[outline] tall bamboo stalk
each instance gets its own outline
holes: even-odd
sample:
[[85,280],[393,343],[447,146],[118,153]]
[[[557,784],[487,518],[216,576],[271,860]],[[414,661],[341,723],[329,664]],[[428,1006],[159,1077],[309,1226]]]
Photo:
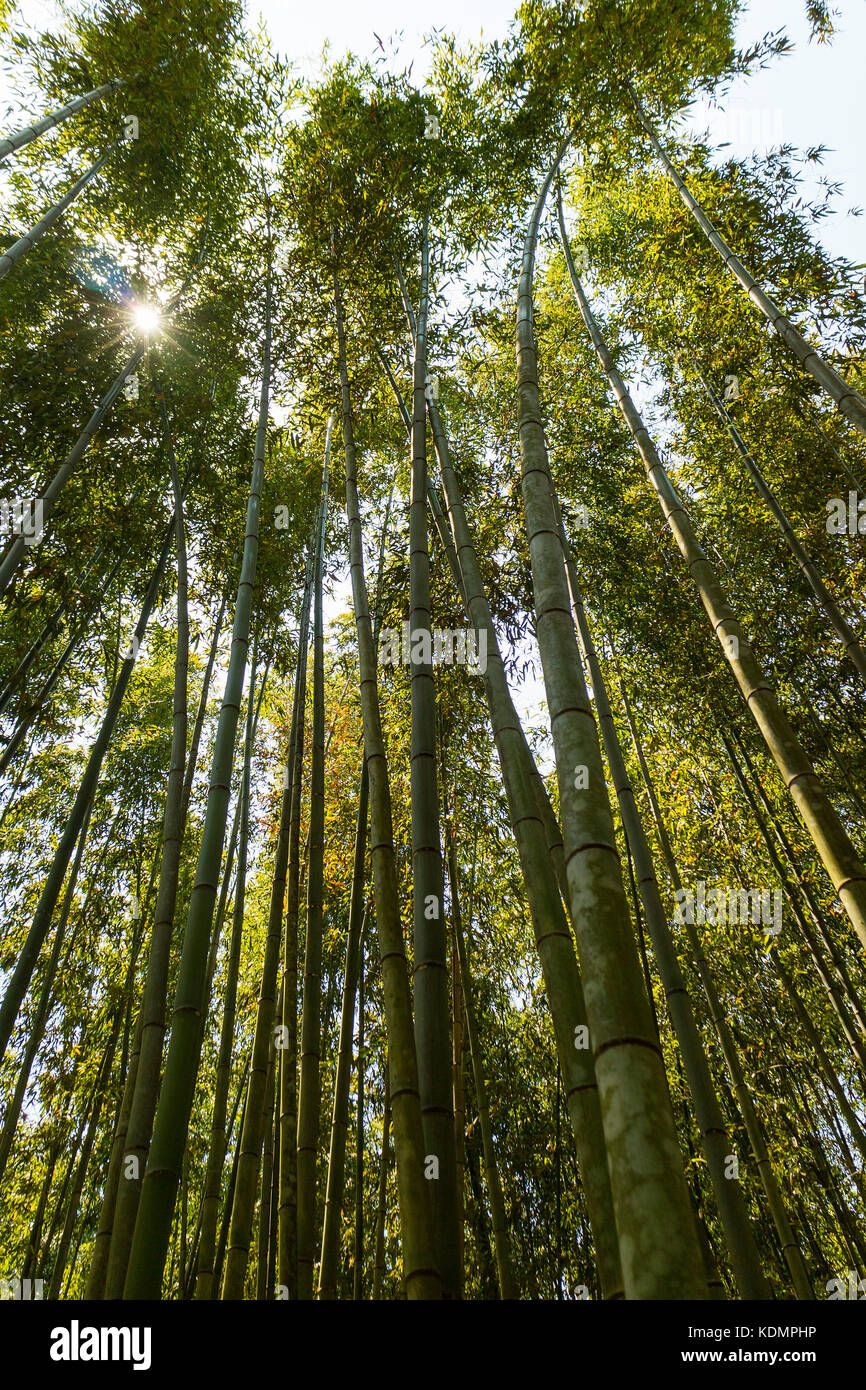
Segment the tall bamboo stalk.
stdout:
[[482,1142],[484,1166],[491,1212],[494,1248],[500,1296],[504,1300],[513,1300],[520,1297],[513,1270],[503,1194],[492,1134],[483,1052],[475,1014],[470,966],[462,922],[458,869],[453,825],[449,816],[445,770],[443,765],[442,785],[452,922],[458,951],[466,1026]]
[[284,782],[265,943],[265,947],[245,1110],[221,1298],[238,1300],[243,1297],[252,1233],[256,1192],[258,1186],[267,1116],[267,1090],[271,1055],[275,1045],[274,1021],[277,1014],[277,996],[283,914],[286,892],[292,798],[290,778],[286,777]]
[[79,177],[64,196],[54,204],[32,228],[21,236],[7,251],[0,256],[0,279],[4,278],[9,272],[51,227],[91,181],[97,176],[114,152],[115,145]]
[[[264,1104],[264,1134],[261,1173],[256,1278],[256,1299],[263,1302],[268,1296],[268,1277],[272,1228],[272,1215],[271,1206],[274,1195],[274,1117],[276,1090],[277,1056],[276,1038],[272,1037],[270,1045]],[[281,1003],[278,997],[276,1013],[280,1013]]]
[[772,953],[773,965],[783,989],[783,993],[793,1005],[795,1015],[814,1053],[829,1088],[832,1092],[850,1135],[861,1156],[861,1161],[866,1163],[866,1134],[840,1082],[835,1068],[823,1045],[820,1035],[799,994],[793,977],[784,962],[777,948]]
[[563,244],[571,280],[583,321],[644,464],[649,483],[657,494],[665,519],[689,569],[709,619],[747,705],[768,746],[837,893],[862,942],[866,948],[866,870],[759,663],[746,634],[729,605],[717,572],[698,540],[692,521],[668,475],[655,447],[602,338],[581,285],[565,237]]
[[623,1297],[622,1275],[592,1048],[575,1045],[586,1036],[587,1018],[580,972],[559,888],[567,900],[561,836],[510,694],[504,666],[440,412],[431,401],[428,406],[446,496],[454,553],[460,560],[454,583],[465,596],[466,612],[475,630],[476,645],[484,632],[487,645],[487,667],[483,677],[493,734],[502,773],[539,957],[549,1003],[566,1098],[590,1214],[603,1297],[610,1300]]
[[429,225],[425,214],[423,229],[420,300],[415,322],[409,528],[411,744],[410,766],[413,885],[414,986],[415,1026],[421,1102],[436,1253],[445,1299],[459,1296],[459,1226],[457,1216],[456,1158],[450,1060],[451,1054],[448,961],[437,779],[436,730],[436,697],[432,660],[431,607],[427,526],[427,329],[429,282]]
[[318,532],[316,539],[313,594],[313,700],[310,819],[304,973],[299,1070],[297,1153],[297,1188],[298,1300],[312,1300],[314,1287],[317,1162],[321,1101],[320,1065],[323,907],[324,889],[325,712],[323,609],[323,576],[332,426],[333,416],[327,426]]
[[52,1003],[53,991],[70,912],[89,830],[93,807],[91,799],[80,833],[74,861],[67,882],[52,949],[46,966],[39,998],[17,1077],[14,1092],[6,1107],[0,1139],[0,1182],[2,1182],[15,1134],[32,1067],[44,1034]]
[[228,599],[228,593],[224,592],[214,626],[208,657],[203,677],[198,706],[188,754],[182,794],[180,820],[182,837],[186,826],[188,811],[196,769],[201,736],[205,720],[212,677]]
[[[474,628],[477,651],[483,632],[487,647],[487,667],[483,675],[492,728],[503,777],[539,956],[551,1009],[560,1067],[566,1078],[567,1104],[586,1189],[603,1294],[607,1300],[623,1297],[622,1278],[593,1057],[589,1048],[575,1048],[575,1041],[587,1028],[583,991],[573,943],[557,886],[568,901],[561,834],[510,694],[502,658],[440,412],[431,399],[428,409],[448,505],[448,522],[444,518],[435,488],[428,478],[428,500],[466,616]],[[408,412],[386,358],[379,353],[407,430],[411,429]],[[398,278],[409,323],[414,333],[414,314],[398,267]]]
[[166,1000],[183,831],[182,812],[188,718],[189,631],[187,557],[181,484],[162,390],[158,380],[154,380],[170,468],[175,514],[177,632],[174,669],[172,742],[163,816],[162,859],[140,1018],[139,1060],[122,1162],[122,1178],[117,1193],[104,1297],[118,1300],[122,1295],[130,1248],[158,1096],[166,1021]]
[[58,1249],[56,1253],[47,1295],[49,1299],[56,1299],[60,1297],[69,1249],[76,1222],[80,1216],[79,1203],[101,1115],[121,1025],[122,1009],[119,1005],[114,1011],[110,1034],[103,1051],[101,1062],[92,1096],[90,1113],[81,1148],[74,1151],[76,1162],[75,1173],[70,1192]]
[[[359,967],[361,935],[365,926],[366,864],[369,812],[369,774],[364,761],[360,781],[344,972],[340,1027],[325,1202],[318,1297],[325,1300],[335,1298],[340,1226],[344,1193],[348,1106],[352,1052],[352,1032]],[[377,580],[377,595],[373,624],[373,646],[377,650],[381,618],[378,594],[381,584],[393,489],[389,496],[380,541]]]
[[680,1049],[711,1181],[741,1298],[766,1300],[770,1297],[739,1182],[730,1180],[727,1161],[731,1148],[706,1055],[660,895],[652,855],[623,756],[604,679],[582,601],[578,578],[556,498],[552,499],[562,542],[574,615],[587,664],[612,785],[616,792],[629,849],[634,861],[636,881],[674,1031]]
[[357,633],[365,757],[370,779],[371,864],[388,1039],[392,1113],[403,1248],[404,1281],[408,1299],[441,1297],[441,1282],[435,1259],[427,1180],[424,1176],[424,1145],[410,988],[400,913],[387,759],[384,746],[378,692],[377,665],[364,569],[354,433],[341,291],[335,274],[334,295],[342,401],[342,421],[346,471],[346,503],[354,613]]
[[[230,1223],[233,1207],[240,1151],[241,1139],[239,1134],[233,1149],[232,1163],[223,1208],[214,1266],[212,1286],[214,1298],[221,1285]],[[240,1111],[239,1130],[243,1130],[248,1094],[247,1082],[249,1063],[248,1056],[238,1091],[229,1139],[230,1143],[241,1095],[243,1098],[243,1104]]]
[[866,677],[866,654],[857,636],[845,618],[827,587],[817,567],[806,552],[778,498],[764,477],[756,461],[724,404],[702,374],[698,373],[698,377],[713,406],[739,453],[756,490],[777,524],[785,542],[825,614],[842,641],[846,654],[861,676]]
[[587,696],[573,624],[560,539],[551,499],[553,490],[543,426],[533,328],[533,276],[538,223],[561,152],[543,183],[527,227],[518,295],[516,335],[522,494],[531,562],[537,632],[554,746],[571,914],[581,960],[626,1293],[627,1298],[707,1298],[707,1289],[661,1056],[654,1033],[629,916],[594,716]]
[[365,1164],[364,1141],[365,1109],[365,1053],[366,1049],[365,1026],[366,993],[365,987],[365,915],[360,934],[358,972],[358,1006],[357,1085],[355,1135],[355,1203],[353,1269],[353,1299],[358,1302],[363,1299],[364,1248],[364,1174]]
[[[2,776],[11,763],[25,737],[34,725],[38,726],[44,719],[49,709],[48,700],[70,658],[78,646],[86,627],[86,619],[75,628],[69,640],[40,688],[20,716],[18,724],[10,736],[0,759],[0,776]],[[111,578],[115,577],[120,567],[120,560],[112,570]]]
[[[238,859],[231,935],[226,965],[226,975],[207,1161],[201,1207],[201,1227],[196,1264],[195,1295],[196,1300],[209,1300],[214,1296],[213,1278],[220,1189],[227,1142],[226,1119],[231,1074],[236,1012],[238,979],[243,931],[248,846],[251,766],[254,737],[255,658],[251,665],[246,717],[242,777],[239,798],[238,837]],[[223,882],[223,893],[227,894],[232,848],[230,844]]]
[[381,1300],[384,1277],[384,1256],[385,1222],[387,1199],[387,1184],[389,1164],[389,1145],[391,1116],[390,1101],[389,1068],[386,1056],[383,1081],[384,1091],[384,1099],[382,1123],[382,1144],[380,1153],[375,1232],[375,1246],[372,1299],[376,1301]]
[[[20,1007],[28,987],[43,943],[50,929],[54,912],[86,813],[97,787],[102,766],[135,663],[135,657],[131,654],[121,661],[99,732],[92,746],[88,760],[74,803],[59,841],[28,933],[7,986],[0,1008],[0,1058],[5,1053]],[[131,651],[137,651],[144,639],[147,626],[165,572],[174,532],[174,518],[167,529],[162,549],[155,566],[134,633]]]
[[[761,1125],[745,1080],[736,1045],[700,940],[693,923],[686,920],[685,928],[694,961],[708,1002],[711,1019],[718,1037],[747,1132],[754,1159],[765,1193],[779,1244],[798,1298],[810,1300],[814,1297],[800,1248],[790,1222],[768,1152]],[[659,842],[675,890],[681,893],[682,883],[625,687],[621,681],[620,686],[624,708]]]
[[257,568],[260,500],[263,480],[271,366],[271,290],[269,273],[266,290],[266,316],[260,405],[246,522],[242,564],[235,609],[231,653],[217,731],[203,833],[182,948],[176,988],[170,1044],[129,1261],[124,1298],[159,1298],[200,1056],[202,1039],[201,1017],[211,931],[226,824],[229,793]]
[[465,1066],[467,1046],[465,1033],[463,980],[456,940],[452,928],[451,960],[452,1002],[452,1074],[459,1230],[459,1252],[460,1282],[458,1296],[462,1299],[465,1295],[465,1174],[466,1164],[465,1147],[466,1105]]
[[[139,1008],[125,1072],[123,1087],[115,1119],[108,1165],[84,1295],[85,1301],[98,1300],[104,1297],[107,1269],[116,1200],[122,1169],[122,1159],[137,1074],[141,1024],[141,1012]],[[154,858],[146,901],[142,903],[140,923],[134,938],[129,967],[130,993],[145,923],[149,915],[149,901],[162,855],[161,835]]]
[[820,945],[806,918],[769,833],[767,826],[727,736],[723,732],[722,739],[737,781],[746,799],[765,845],[771,862],[787,897],[815,967],[845,1034],[854,1057],[866,1076],[866,1048],[849,1013],[841,990],[821,950]]
[[[59,631],[72,601],[67,600],[60,602],[52,615],[47,619],[39,633],[4,683],[0,697],[0,713],[6,708],[16,691],[21,685],[30,669],[52,637]],[[120,569],[124,557],[121,555],[100,583],[96,593],[84,604],[84,618],[75,625],[73,630],[80,636],[86,629],[87,620],[106,597],[113,581]],[[73,593],[79,594],[84,591],[91,572],[102,557],[102,547],[99,547],[84,572],[75,576],[72,582]]]
[[361,774],[343,984],[342,1002],[323,1227],[318,1296],[324,1300],[335,1299],[340,1231],[345,1178],[345,1162],[348,1121],[348,1104],[352,1056],[352,1033],[360,963],[360,943],[365,915],[367,830],[369,797],[369,778],[365,763]]
[[285,775],[291,794],[285,937],[281,982],[283,1039],[285,1044],[280,1057],[278,1245],[278,1279],[289,1300],[297,1298],[297,1009],[298,925],[301,863],[300,830],[305,732],[308,643],[315,549],[315,534],[311,539],[303,600],[301,608],[289,752]]
[[812,921],[818,932],[845,989],[847,999],[856,1017],[862,1034],[866,1036],[866,1009],[859,991],[852,980],[840,947],[831,935],[825,916],[816,900],[812,889],[789,838],[782,827],[780,818],[770,801],[761,779],[744,745],[737,735],[733,734],[732,739],[755,786],[776,840],[790,865],[797,885],[807,906]]

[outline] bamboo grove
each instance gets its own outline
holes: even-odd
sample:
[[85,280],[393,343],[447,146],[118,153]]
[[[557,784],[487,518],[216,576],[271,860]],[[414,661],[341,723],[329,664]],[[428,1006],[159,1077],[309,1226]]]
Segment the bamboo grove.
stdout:
[[[677,123],[692,102],[786,56],[784,33],[738,50],[739,0],[527,0],[502,42],[465,45],[435,32],[421,86],[390,40],[366,59],[327,56],[312,78],[247,26],[236,0],[100,0],[46,33],[4,14],[2,60],[27,95],[0,144],[5,219],[1,252],[0,986],[0,1277],[40,1280],[48,1300],[827,1299],[866,1263],[866,706],[862,584],[866,565],[866,308],[859,268],[823,249],[819,225],[842,191],[819,177],[821,147],[734,158]],[[829,8],[808,4],[813,42],[833,42]]]

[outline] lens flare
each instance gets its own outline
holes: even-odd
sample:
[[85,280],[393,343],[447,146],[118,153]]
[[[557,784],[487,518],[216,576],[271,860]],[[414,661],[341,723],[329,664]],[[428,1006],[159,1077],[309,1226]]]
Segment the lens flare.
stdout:
[[142,334],[149,335],[156,331],[160,322],[159,315],[155,309],[145,304],[138,304],[134,310],[134,318],[137,327]]

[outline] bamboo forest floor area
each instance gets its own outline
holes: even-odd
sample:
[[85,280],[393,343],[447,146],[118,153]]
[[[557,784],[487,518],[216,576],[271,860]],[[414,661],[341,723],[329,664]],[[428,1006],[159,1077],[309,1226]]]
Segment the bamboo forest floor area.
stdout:
[[[742,0],[526,0],[495,39],[453,37],[431,17],[418,72],[396,38],[371,34],[368,60],[332,44],[314,66],[282,53],[236,0],[68,0],[51,16],[1,0],[0,299],[0,1294],[51,1332],[38,1364],[110,1360],[157,1372],[141,1328],[243,1328],[218,1303],[457,1301],[681,1304],[672,1360],[806,1361],[822,1303],[866,1299],[866,399],[864,266],[828,249],[822,225],[845,191],[821,170],[826,149],[779,144],[741,156],[683,123],[691,108],[790,60],[792,40],[779,28],[742,47],[762,16]],[[850,3],[789,3],[811,54],[843,43]],[[582,1310],[569,1325],[618,1345],[626,1310]]]

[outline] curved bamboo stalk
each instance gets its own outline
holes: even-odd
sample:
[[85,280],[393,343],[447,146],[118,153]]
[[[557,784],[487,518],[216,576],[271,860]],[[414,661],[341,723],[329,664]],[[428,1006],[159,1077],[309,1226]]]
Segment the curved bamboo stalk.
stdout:
[[800,363],[832,398],[839,409],[862,434],[866,435],[866,399],[845,381],[803,337],[779,307],[749,272],[720,235],[667,156],[652,125],[646,115],[632,83],[626,78],[625,83],[640,122],[663,168],[697,223],[730,272],[746,292],[749,298],[776,331]]
[[827,587],[816,565],[810,558],[796,534],[784,509],[759,468],[753,456],[723,403],[701,373],[697,374],[714,408],[727,430],[742,459],[756,490],[776,522],[787,545],[825,614],[842,641],[846,654],[861,676],[866,677],[866,654],[856,634],[846,620]]
[[583,321],[643,462],[648,480],[658,498],[666,521],[688,567],[710,621],[748,707],[763,736],[836,891],[861,940],[866,948],[866,870],[760,665],[745,632],[733,612],[715,568],[697,538],[694,526],[662,463],[651,438],[600,333],[568,251],[566,255],[571,281]]

